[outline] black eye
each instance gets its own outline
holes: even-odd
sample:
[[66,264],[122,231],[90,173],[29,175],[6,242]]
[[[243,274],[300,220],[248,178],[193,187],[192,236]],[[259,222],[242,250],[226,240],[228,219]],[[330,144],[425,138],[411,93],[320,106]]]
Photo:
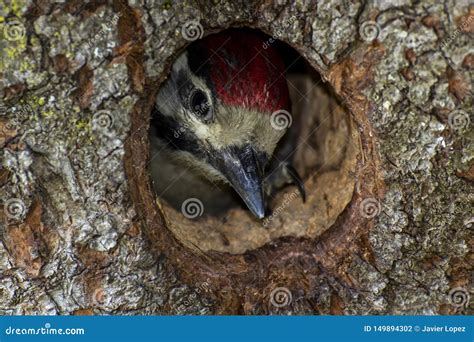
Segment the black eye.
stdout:
[[195,116],[208,122],[211,118],[211,107],[207,96],[202,90],[196,89],[191,94],[189,104],[191,110]]

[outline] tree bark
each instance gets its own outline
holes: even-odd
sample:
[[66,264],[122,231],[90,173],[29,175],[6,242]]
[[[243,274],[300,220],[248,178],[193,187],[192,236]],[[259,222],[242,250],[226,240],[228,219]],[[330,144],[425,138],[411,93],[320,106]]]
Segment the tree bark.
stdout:
[[[1,46],[0,121],[0,201],[0,314],[473,314],[472,198],[474,181],[472,110],[474,8],[463,2],[424,1],[417,4],[380,2],[310,1],[223,1],[159,2],[130,0],[56,3],[29,1],[2,4],[0,11]],[[351,201],[329,229],[316,238],[287,236],[242,254],[193,250],[169,229],[161,204],[155,200],[147,173],[148,121],[153,99],[174,58],[197,36],[243,26],[258,29],[292,46],[308,61],[347,109],[357,128],[360,150],[355,173],[355,186]]]

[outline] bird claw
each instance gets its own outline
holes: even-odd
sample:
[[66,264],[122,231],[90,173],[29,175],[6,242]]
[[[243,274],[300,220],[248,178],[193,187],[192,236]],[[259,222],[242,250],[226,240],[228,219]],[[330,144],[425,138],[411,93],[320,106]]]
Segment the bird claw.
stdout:
[[291,183],[297,186],[299,193],[302,198],[304,204],[306,201],[306,195],[304,183],[303,181],[294,167],[289,163],[285,163],[285,164],[281,166],[284,168],[284,173],[291,179]]
[[277,166],[267,179],[267,186],[266,191],[267,195],[271,197],[277,191],[285,186],[285,185],[292,184],[296,185],[304,203],[306,200],[306,193],[303,181],[294,167],[288,162],[282,162]]

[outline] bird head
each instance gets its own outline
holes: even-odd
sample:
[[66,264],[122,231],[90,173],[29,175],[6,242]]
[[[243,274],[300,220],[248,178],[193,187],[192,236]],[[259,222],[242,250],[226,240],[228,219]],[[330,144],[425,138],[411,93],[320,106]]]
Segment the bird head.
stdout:
[[263,184],[265,170],[278,142],[285,133],[285,129],[275,129],[271,122],[271,114],[278,110],[288,110],[290,106],[284,63],[278,53],[271,45],[264,48],[266,39],[263,35],[247,31],[232,30],[222,33],[211,35],[190,45],[174,62],[169,77],[161,88],[156,99],[153,121],[157,136],[176,159],[182,160],[212,181],[224,181],[232,186],[255,216],[262,219],[265,215],[265,202]]

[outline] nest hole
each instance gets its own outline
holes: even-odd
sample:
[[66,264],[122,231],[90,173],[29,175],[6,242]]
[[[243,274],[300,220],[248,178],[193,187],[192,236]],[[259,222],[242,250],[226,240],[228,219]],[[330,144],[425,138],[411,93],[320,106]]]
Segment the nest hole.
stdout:
[[304,180],[307,197],[304,204],[295,186],[285,186],[270,201],[271,212],[262,220],[256,219],[235,195],[235,201],[224,210],[211,214],[204,209],[201,216],[191,219],[184,215],[180,209],[171,205],[157,195],[157,202],[164,218],[167,227],[182,244],[190,249],[205,252],[213,251],[234,254],[240,254],[257,249],[282,237],[303,237],[314,239],[330,228],[352,199],[355,185],[355,170],[360,147],[359,138],[355,123],[332,89],[297,51],[282,41],[275,40],[268,36],[268,42],[274,45],[283,58],[287,69],[287,81],[292,105],[291,112],[292,122],[288,132],[276,149],[289,145],[295,146],[290,156],[293,165]]

